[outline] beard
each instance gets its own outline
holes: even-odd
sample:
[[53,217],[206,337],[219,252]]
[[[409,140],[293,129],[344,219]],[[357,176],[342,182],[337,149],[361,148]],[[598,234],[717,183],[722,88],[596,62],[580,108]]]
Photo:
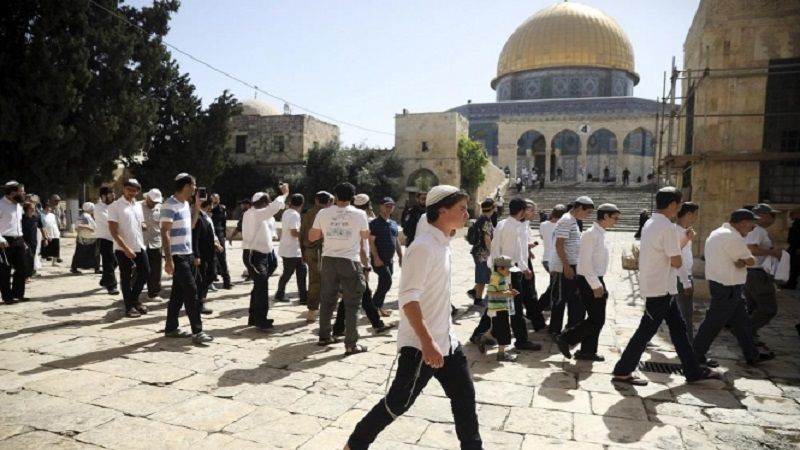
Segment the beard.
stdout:
[[18,193],[14,195],[13,198],[17,203],[23,203],[25,199],[25,198],[24,194],[22,194]]

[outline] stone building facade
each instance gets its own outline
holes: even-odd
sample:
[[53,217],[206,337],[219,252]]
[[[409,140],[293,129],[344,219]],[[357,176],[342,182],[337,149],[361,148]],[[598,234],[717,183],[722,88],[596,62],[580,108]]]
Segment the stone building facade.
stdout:
[[769,232],[775,242],[785,242],[790,212],[800,209],[800,2],[763,0],[701,0],[684,44],[683,93],[684,100],[674,152],[678,156],[671,156],[664,160],[689,198],[701,204],[700,217],[696,228],[702,240],[725,220],[732,209],[767,201],[782,212]]
[[266,103],[253,100],[248,100],[243,103],[243,114],[232,119],[231,146],[233,150],[232,157],[235,164],[244,164],[253,163],[266,169],[279,168],[284,171],[301,170],[305,164],[309,150],[339,139],[339,127],[305,114],[282,114]]
[[457,155],[459,138],[468,134],[469,122],[461,115],[453,111],[443,113],[404,113],[395,116],[395,150],[399,158],[404,161],[404,176],[406,192],[425,191],[438,184],[446,184],[459,186],[461,177],[459,160]]

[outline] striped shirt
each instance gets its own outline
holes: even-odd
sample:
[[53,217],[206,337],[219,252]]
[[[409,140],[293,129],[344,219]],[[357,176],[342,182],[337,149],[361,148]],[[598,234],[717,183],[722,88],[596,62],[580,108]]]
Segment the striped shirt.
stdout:
[[488,301],[487,306],[487,316],[494,317],[498,311],[509,311],[509,316],[514,314],[513,298],[497,294],[504,293],[509,290],[508,283],[506,277],[497,272],[493,272],[490,278],[490,282],[487,286],[487,297]]
[[[577,265],[578,261],[581,234],[578,227],[577,221],[570,213],[566,213],[557,221],[553,239],[553,246],[558,239],[564,239],[565,251],[568,265]],[[563,264],[557,252],[554,251],[551,270],[558,272],[563,272]]]
[[171,223],[172,227],[169,232],[170,240],[170,250],[172,255],[192,255],[191,212],[188,202],[182,202],[172,196],[162,204],[160,215],[160,223]]

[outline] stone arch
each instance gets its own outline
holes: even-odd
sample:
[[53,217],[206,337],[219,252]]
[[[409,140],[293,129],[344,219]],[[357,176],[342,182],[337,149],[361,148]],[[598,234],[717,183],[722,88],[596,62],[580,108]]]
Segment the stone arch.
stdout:
[[544,173],[546,160],[546,140],[543,134],[536,130],[528,130],[520,136],[517,142],[517,169],[519,173],[523,167],[530,169],[537,168],[542,175]]
[[635,182],[640,177],[642,181],[646,181],[647,174],[652,170],[653,161],[655,153],[655,144],[652,132],[642,127],[638,127],[627,134],[623,141],[623,155],[622,168],[629,168],[631,182]]
[[422,168],[415,171],[408,177],[406,185],[406,191],[413,192],[417,192],[428,191],[430,188],[439,184],[439,179],[430,169]]
[[[592,175],[593,179],[599,178],[604,181],[609,181],[616,178],[617,167],[618,141],[616,135],[606,128],[600,128],[590,135],[587,141],[587,159],[586,176]],[[605,168],[608,168],[608,179],[606,179]]]
[[578,157],[581,151],[581,140],[577,133],[571,130],[564,129],[554,136],[551,142],[552,155],[556,157],[551,159],[551,179],[557,179],[558,168],[562,168],[562,181],[573,181],[577,180],[578,174]]

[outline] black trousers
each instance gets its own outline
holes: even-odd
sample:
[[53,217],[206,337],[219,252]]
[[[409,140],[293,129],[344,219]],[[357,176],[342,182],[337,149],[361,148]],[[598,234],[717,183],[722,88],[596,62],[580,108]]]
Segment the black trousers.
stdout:
[[[556,283],[553,287],[555,293],[551,307],[551,312],[549,329],[549,333],[554,334],[562,333],[565,308],[567,309],[568,317],[566,328],[574,327],[580,321],[584,319],[585,313],[584,307],[578,295],[578,290],[577,275],[571,279],[567,278],[562,271],[558,276]],[[573,271],[576,271],[576,266],[572,264]]]
[[307,287],[306,283],[307,273],[307,266],[300,257],[292,258],[286,257],[282,257],[283,265],[283,272],[279,280],[277,291],[275,295],[275,299],[283,299],[285,292],[285,287],[292,275],[296,276],[297,285],[299,294],[299,298],[301,302],[305,302],[307,299]]
[[752,333],[752,329],[743,293],[743,285],[737,285],[727,286],[710,280],[709,285],[711,296],[710,306],[693,342],[693,347],[699,360],[703,361],[711,345],[726,324],[731,324],[733,332],[744,355],[747,360],[755,359],[759,353],[755,345]]
[[373,269],[378,278],[378,284],[372,299],[376,307],[381,308],[383,307],[386,295],[392,286],[393,266],[393,261],[384,262],[384,265],[380,267],[375,267],[373,264]]
[[510,345],[511,341],[511,335],[509,311],[497,311],[495,316],[491,318],[491,328],[490,332],[492,336],[497,342],[497,344],[503,346]]
[[155,249],[147,249],[146,251],[149,264],[149,274],[147,280],[147,292],[150,297],[154,297],[162,290],[161,281],[163,266],[163,259],[160,247]]
[[[373,329],[384,327],[385,325],[380,316],[377,308],[374,303],[372,292],[367,283],[363,294],[361,305],[364,312],[370,322]],[[336,316],[332,330],[333,334],[337,336],[344,335],[345,331],[345,306],[343,301],[339,301]]]
[[120,286],[126,310],[132,308],[140,304],[139,297],[150,274],[149,262],[145,250],[141,250],[135,254],[133,259],[127,257],[123,251],[116,250],[115,255],[120,271]]
[[27,262],[27,252],[25,243],[22,237],[17,237],[3,236],[8,243],[8,247],[4,249],[0,249],[0,292],[2,295],[2,300],[6,302],[23,298],[25,293],[25,281],[30,273]]
[[195,282],[194,255],[173,255],[172,258],[174,267],[174,271],[172,281],[172,288],[168,305],[165,331],[168,333],[178,328],[179,324],[178,318],[181,308],[185,306],[187,316],[189,320],[193,334],[199,333],[202,329],[199,301],[197,295],[197,287]]
[[114,256],[113,242],[110,240],[99,238],[100,254],[102,262],[102,274],[100,282],[100,285],[110,290],[117,289],[117,281],[115,271],[117,262]]
[[268,287],[269,269],[268,255],[254,250],[250,250],[247,267],[249,275],[253,283],[250,299],[248,325],[253,326],[263,327],[268,325],[267,318],[269,307]]
[[213,257],[209,259],[201,259],[201,264],[196,269],[195,275],[198,292],[198,299],[201,304],[207,299],[207,295],[211,284],[216,276],[216,258]]
[[450,401],[457,435],[462,450],[483,450],[476,411],[474,387],[467,360],[460,346],[444,358],[444,366],[435,370],[423,362],[421,350],[411,347],[403,347],[399,353],[396,376],[385,398],[379,401],[356,426],[347,443],[351,450],[363,450],[368,448],[382,430],[409,409],[431,378],[436,377]]
[[222,277],[224,286],[227,287],[231,285],[231,281],[227,261],[227,251],[225,229],[223,228],[218,228],[214,230],[219,241],[223,248],[223,251],[216,254],[216,273]]
[[[590,354],[596,354],[598,349],[598,343],[599,335],[604,325],[606,316],[607,292],[600,298],[595,298],[592,289],[586,279],[582,276],[577,276],[579,296],[588,316],[586,319],[580,321],[574,326],[564,331],[561,336],[564,341],[571,345],[575,345],[581,342],[581,353]],[[605,287],[603,277],[598,277],[604,289]]]
[[[542,313],[543,309],[539,304],[537,292],[535,283],[536,279],[532,272],[531,280],[524,279],[524,275],[521,280],[521,291],[524,308],[524,317],[531,321],[532,326],[537,330],[542,329],[546,327],[546,322]],[[529,258],[528,263],[528,267],[533,267]]]
[[[521,272],[511,272],[511,283],[512,287],[521,293],[514,297],[514,305],[515,311],[510,320],[515,340],[515,345],[524,342],[528,342],[528,335],[527,326],[525,319],[523,305],[524,307],[526,299],[524,296],[525,288],[524,284],[528,284]],[[481,336],[491,328],[492,322],[485,311],[473,333],[473,337]]]

